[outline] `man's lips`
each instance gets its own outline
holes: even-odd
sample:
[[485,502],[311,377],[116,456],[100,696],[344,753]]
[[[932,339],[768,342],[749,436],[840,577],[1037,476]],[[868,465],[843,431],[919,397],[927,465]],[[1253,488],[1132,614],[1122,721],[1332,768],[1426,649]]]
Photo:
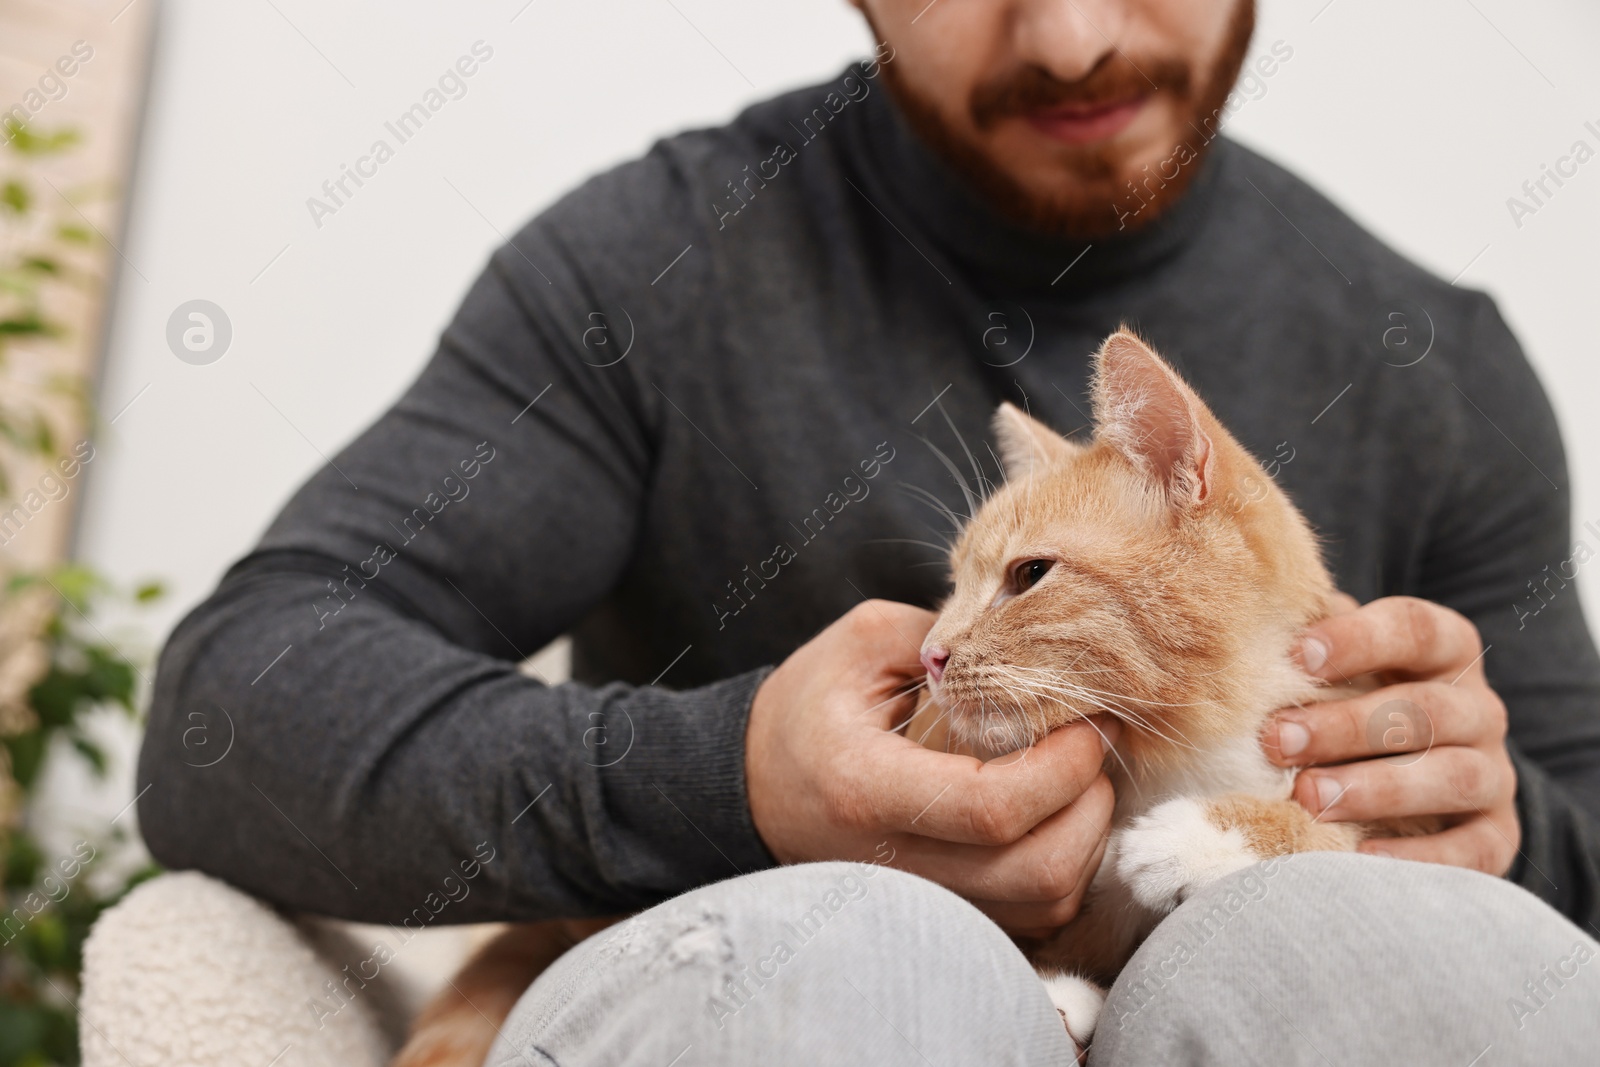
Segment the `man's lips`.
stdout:
[[1141,96],[1125,100],[1102,104],[1084,105],[1070,105],[1034,112],[1027,116],[1028,121],[1041,132],[1061,142],[1072,144],[1085,144],[1109,139],[1122,131],[1140,112],[1148,98]]

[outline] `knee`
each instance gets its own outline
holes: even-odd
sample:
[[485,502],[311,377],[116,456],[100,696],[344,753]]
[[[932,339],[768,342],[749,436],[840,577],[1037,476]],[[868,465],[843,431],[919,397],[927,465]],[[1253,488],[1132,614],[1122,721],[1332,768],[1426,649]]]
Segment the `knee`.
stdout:
[[766,976],[787,961],[789,952],[825,955],[841,961],[863,954],[894,956],[909,966],[934,949],[924,931],[945,928],[964,940],[993,940],[1010,946],[1003,934],[968,902],[931,881],[888,867],[865,863],[824,862],[783,866],[702,887],[639,915],[641,925],[668,932],[694,926],[716,931],[732,952],[732,963],[748,966],[748,974]]
[[1564,918],[1535,897],[1508,881],[1462,868],[1336,852],[1308,852],[1270,860],[1227,877],[1177,908],[1152,934],[1145,948],[1204,944],[1249,930],[1251,939],[1270,941],[1276,937],[1349,946],[1369,944],[1379,951],[1421,942],[1434,947],[1451,945],[1472,929],[1517,927],[1525,937],[1566,939],[1573,928]]
[[[1240,1052],[1214,1031],[1219,1010],[1248,1021],[1239,1031],[1297,1041],[1296,1025],[1309,1030],[1320,1021],[1315,1015],[1289,1025],[1282,1006],[1344,1004],[1344,1016],[1367,1020],[1359,1040],[1398,1041],[1398,1035],[1426,1035],[1438,1048],[1417,1047],[1415,1055],[1346,1055],[1348,1061],[1439,1062],[1442,1047],[1465,1063],[1482,1048],[1455,1048],[1459,1018],[1500,1003],[1548,961],[1565,958],[1590,939],[1542,901],[1507,881],[1464,869],[1345,853],[1305,853],[1257,865],[1225,878],[1187,901],[1159,924],[1131,959],[1112,989],[1095,1041],[1101,1056],[1130,1053],[1132,1062],[1170,1062],[1167,1052],[1187,1042],[1213,1054],[1190,1062],[1223,1063]],[[1576,991],[1565,993],[1565,1010],[1589,1010],[1595,1001]]]
[[844,862],[821,862],[783,866],[702,887],[652,910],[669,913],[689,908],[722,916],[732,935],[747,942],[760,931],[791,934],[808,942],[830,927],[871,923],[878,947],[905,940],[897,949],[914,954],[921,949],[908,932],[945,922],[969,937],[991,935],[1010,944],[1001,932],[968,902],[939,884],[899,870],[875,864]]
[[[1007,936],[971,904],[934,883],[881,865],[821,863],[778,868],[698,888],[596,935],[566,955],[530,988],[505,1028],[505,1049],[539,1047],[561,1062],[613,1063],[622,1047],[634,1049],[627,1062],[669,1061],[689,1042],[706,1052],[705,1062],[813,1063],[859,1061],[899,1064],[916,1060],[907,1044],[960,1048],[966,1059],[982,1059],[982,1043],[1008,1042],[1043,1051],[1011,1062],[1051,1062],[1064,1037],[1041,983]],[[954,1030],[947,1004],[960,1001],[976,1009],[982,1022]],[[893,1026],[879,1015],[893,1006]]]
[[727,1012],[738,1013],[782,974],[782,984],[824,959],[840,973],[860,973],[887,959],[914,970],[938,963],[939,939],[926,937],[926,930],[946,930],[952,938],[1011,946],[1007,938],[971,905],[939,885],[901,871],[872,864],[824,862],[779,867],[710,884],[668,900],[588,939],[547,973],[549,979],[575,978],[585,989],[650,986],[669,998],[674,990],[686,991],[719,1025]]
[[[821,903],[833,915],[856,903],[871,900],[873,909],[882,908],[913,916],[946,917],[973,910],[969,903],[943,886],[918,876],[877,864],[833,861],[797,864],[779,867],[704,887],[688,896],[703,895],[709,899],[737,898],[754,913],[772,913],[786,905]],[[821,912],[813,906],[803,909],[821,918]]]
[[1570,925],[1563,917],[1526,891],[1508,881],[1463,868],[1340,852],[1307,852],[1269,860],[1223,880],[1174,912],[1172,918],[1216,927],[1247,910],[1261,920],[1288,919],[1303,933],[1320,930],[1346,938],[1379,935],[1390,943],[1423,937],[1448,939],[1481,918],[1495,926],[1510,919],[1525,930],[1566,933]]

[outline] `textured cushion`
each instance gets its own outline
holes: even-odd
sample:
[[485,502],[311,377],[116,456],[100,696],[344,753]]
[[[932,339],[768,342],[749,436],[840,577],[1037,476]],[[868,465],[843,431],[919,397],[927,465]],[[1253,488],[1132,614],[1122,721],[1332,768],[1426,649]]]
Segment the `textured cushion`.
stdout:
[[281,1067],[382,1067],[398,1044],[407,1016],[429,991],[430,975],[439,981],[459,959],[471,935],[464,929],[425,932],[405,941],[391,929],[287,917],[242,892],[197,872],[178,872],[145,882],[99,920],[86,943],[82,1013],[83,1067],[215,1067],[239,1064]]

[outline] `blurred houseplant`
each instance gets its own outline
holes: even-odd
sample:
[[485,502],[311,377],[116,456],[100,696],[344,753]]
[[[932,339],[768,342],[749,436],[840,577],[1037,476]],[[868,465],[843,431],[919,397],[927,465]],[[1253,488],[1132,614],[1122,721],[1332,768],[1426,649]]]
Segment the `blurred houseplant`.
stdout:
[[88,713],[110,706],[135,715],[137,669],[91,620],[97,605],[118,598],[146,602],[160,594],[154,584],[120,595],[92,571],[73,563],[25,559],[10,546],[24,523],[56,497],[50,490],[84,453],[67,449],[64,436],[90,424],[85,376],[60,370],[67,340],[85,329],[57,312],[71,291],[99,294],[100,238],[67,199],[79,193],[48,188],[42,197],[29,173],[52,157],[71,152],[79,139],[72,130],[41,132],[7,121],[0,153],[0,1067],[78,1063],[76,1005],[82,943],[96,917],[151,870],[113,871],[105,861],[124,836],[114,824],[81,839],[65,854],[52,854],[42,838],[38,792],[46,766],[58,759],[83,761],[92,776],[104,776],[107,757],[85,724]]

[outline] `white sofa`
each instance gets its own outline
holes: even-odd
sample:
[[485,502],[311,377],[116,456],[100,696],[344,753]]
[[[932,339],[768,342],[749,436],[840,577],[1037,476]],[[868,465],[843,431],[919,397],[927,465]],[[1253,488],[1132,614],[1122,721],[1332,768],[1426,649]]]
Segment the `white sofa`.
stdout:
[[407,1020],[492,927],[438,928],[417,933],[286,915],[221,882],[195,872],[168,873],[141,885],[99,920],[86,943],[80,1012],[83,1067],[382,1067],[400,1043]]

